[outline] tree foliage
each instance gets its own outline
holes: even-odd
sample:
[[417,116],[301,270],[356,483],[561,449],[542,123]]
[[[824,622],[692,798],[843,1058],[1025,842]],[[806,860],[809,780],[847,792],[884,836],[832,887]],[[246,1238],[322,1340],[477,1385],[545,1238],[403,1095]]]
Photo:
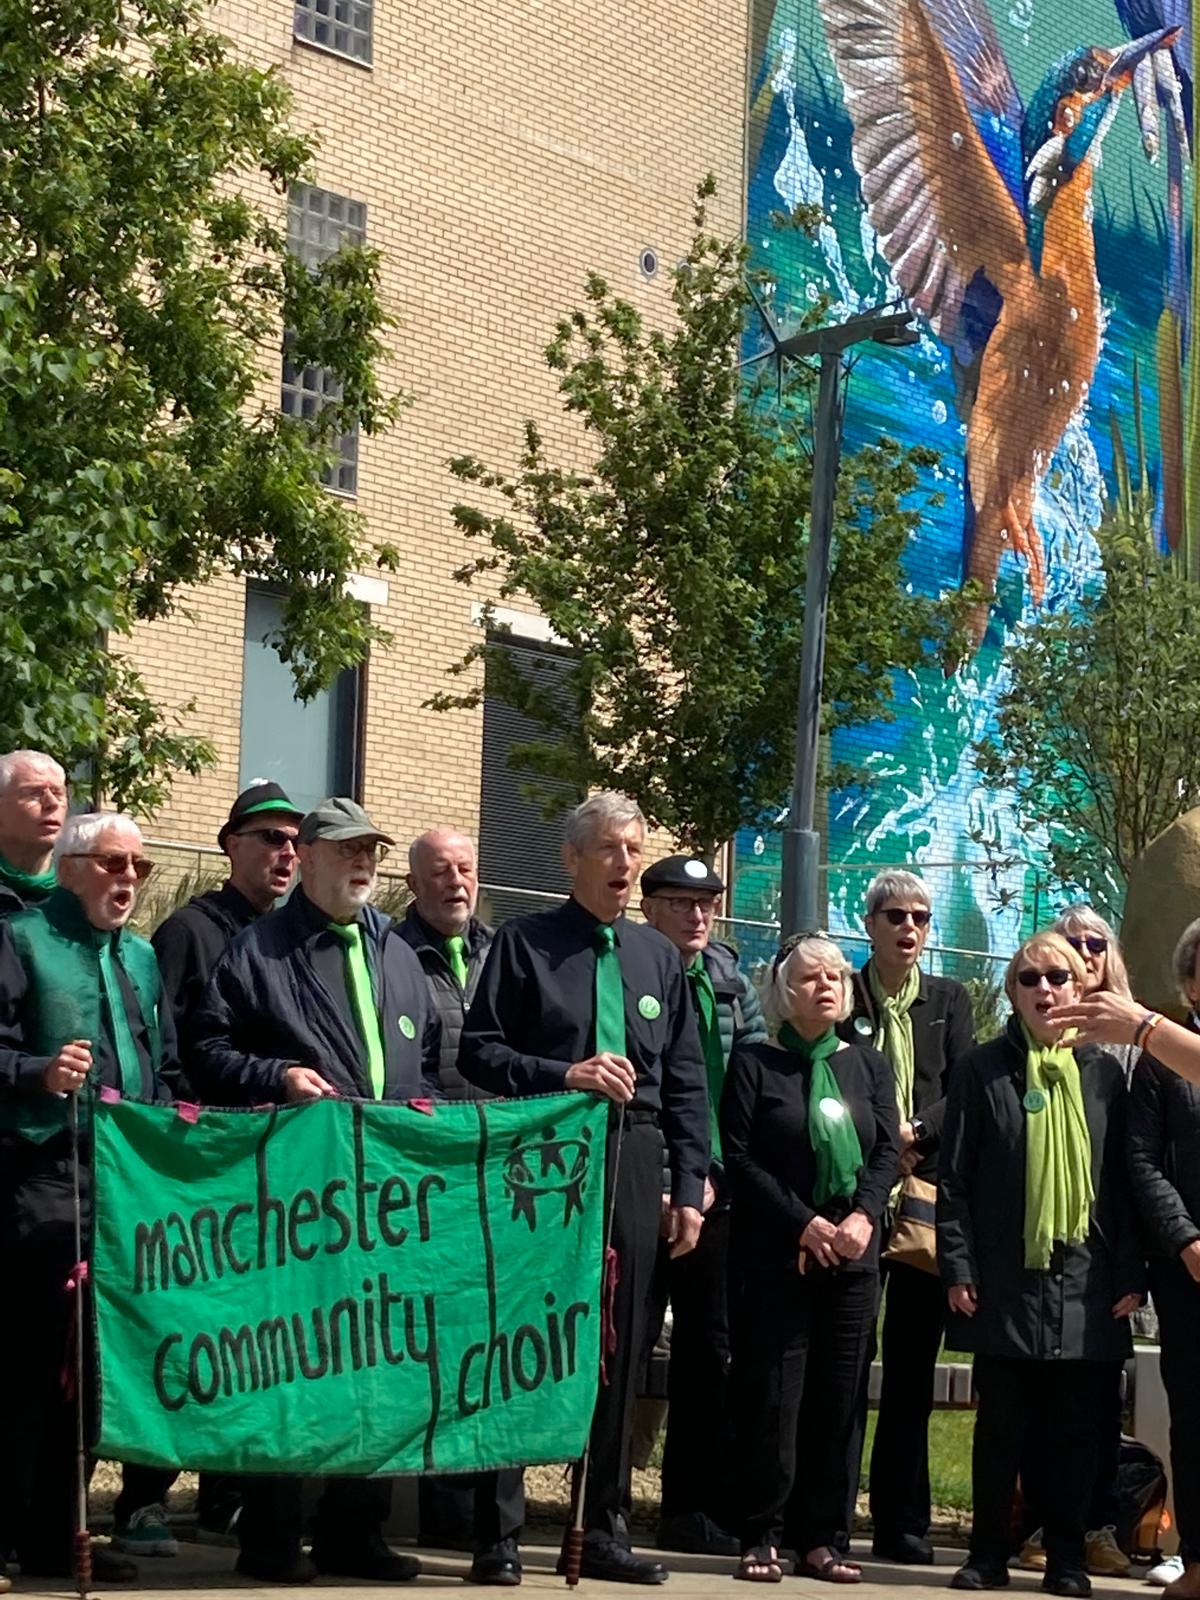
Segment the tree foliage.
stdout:
[[[790,788],[802,625],[811,464],[805,442],[811,374],[803,367],[789,377],[776,404],[774,383],[749,396],[739,360],[751,299],[746,245],[712,233],[705,208],[716,187],[709,178],[698,188],[692,245],[674,280],[672,325],[654,329],[598,275],[588,277],[583,306],[562,319],[545,354],[567,410],[581,419],[594,464],[585,472],[551,463],[538,427],[525,423],[523,450],[513,473],[491,470],[470,455],[453,461],[450,470],[499,510],[460,502],[452,512],[458,528],[487,549],[455,574],[461,582],[498,578],[499,597],[528,597],[548,621],[573,662],[569,694],[549,694],[510,665],[499,629],[480,639],[450,671],[469,675],[482,659],[488,688],[540,722],[545,734],[513,751],[512,762],[544,779],[623,790],[684,845],[705,851],[778,807]],[[844,460],[839,489],[826,665],[826,729],[887,717],[894,669],[911,667],[949,642],[959,602],[938,602],[910,593],[900,562],[919,519],[918,473],[937,457],[882,438]],[[478,682],[470,690],[435,697],[437,708],[477,705],[484,690]]]
[[[178,709],[158,706],[128,658],[112,647],[139,622],[163,619],[179,605],[179,591],[228,570],[280,586],[287,596],[280,651],[305,696],[363,655],[375,632],[346,592],[346,576],[365,559],[360,522],[318,480],[337,436],[355,422],[369,433],[388,423],[397,403],[381,394],[375,371],[386,321],[378,296],[376,256],[368,249],[343,250],[313,273],[288,254],[282,222],[285,190],[306,175],[310,146],[289,128],[289,93],[277,75],[242,64],[207,24],[207,0],[0,0],[0,562],[0,747],[29,744],[92,767],[94,784],[118,802],[151,808],[162,800],[172,767],[194,770],[211,755],[205,741],[178,732]],[[279,415],[277,376],[284,327],[291,330],[293,360],[326,367],[341,385],[341,399],[310,426]],[[265,372],[273,372],[266,400],[258,403]]]

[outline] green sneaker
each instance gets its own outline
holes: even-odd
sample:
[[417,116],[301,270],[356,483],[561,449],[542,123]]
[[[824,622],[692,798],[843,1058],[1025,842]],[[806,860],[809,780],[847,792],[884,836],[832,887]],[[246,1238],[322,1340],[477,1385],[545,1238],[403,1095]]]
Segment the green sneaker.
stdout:
[[114,1549],[130,1555],[172,1557],[178,1554],[178,1544],[169,1527],[165,1507],[160,1504],[153,1504],[134,1511],[126,1523],[114,1529],[111,1544]]

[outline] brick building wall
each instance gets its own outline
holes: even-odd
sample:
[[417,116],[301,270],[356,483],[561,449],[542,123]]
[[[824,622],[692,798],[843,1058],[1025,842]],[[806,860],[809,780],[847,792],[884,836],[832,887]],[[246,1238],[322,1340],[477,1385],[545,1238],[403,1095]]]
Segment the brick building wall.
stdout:
[[[652,318],[669,308],[669,267],[687,248],[693,187],[708,169],[720,180],[717,225],[734,232],[743,216],[747,0],[681,0],[669,7],[618,0],[600,7],[580,0],[498,0],[470,7],[453,0],[374,0],[372,66],[294,40],[292,0],[219,0],[213,20],[256,64],[278,66],[295,90],[295,124],[320,138],[313,183],[366,204],[366,241],[384,252],[383,295],[397,323],[383,380],[414,398],[391,434],[359,442],[357,502],[374,540],[394,543],[403,555],[399,572],[383,575],[387,597],[372,613],[395,637],[369,661],[361,794],[373,815],[402,838],[443,820],[478,829],[482,714],[426,712],[421,703],[447,683],[443,671],[472,641],[474,595],[450,579],[465,550],[448,517],[456,491],[445,461],[468,451],[504,467],[513,462],[524,418],[536,418],[550,441],[572,447],[541,352],[559,315],[576,304],[586,273],[594,268]],[[211,841],[238,782],[245,586],[225,579],[185,597],[187,615],[140,629],[131,647],[153,691],[173,706],[197,698],[188,726],[213,738],[219,761],[198,780],[181,778],[150,832],[179,841]],[[663,265],[653,280],[639,271],[640,251],[649,245]],[[262,394],[278,397],[279,369],[267,362]]]

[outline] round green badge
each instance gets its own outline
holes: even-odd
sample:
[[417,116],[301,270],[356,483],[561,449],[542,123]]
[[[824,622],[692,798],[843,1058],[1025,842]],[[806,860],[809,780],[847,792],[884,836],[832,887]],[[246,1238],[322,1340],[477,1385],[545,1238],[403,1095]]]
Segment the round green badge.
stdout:
[[398,1020],[398,1024],[400,1031],[405,1038],[411,1040],[415,1037],[415,1026],[411,1018],[406,1014],[401,1014]]
[[639,998],[638,1007],[639,1012],[642,1017],[651,1020],[658,1018],[661,1013],[661,1004],[657,998],[647,994]]
[[1043,1111],[1046,1105],[1046,1096],[1042,1090],[1035,1088],[1029,1088],[1023,1098],[1023,1105],[1026,1111],[1033,1113]]

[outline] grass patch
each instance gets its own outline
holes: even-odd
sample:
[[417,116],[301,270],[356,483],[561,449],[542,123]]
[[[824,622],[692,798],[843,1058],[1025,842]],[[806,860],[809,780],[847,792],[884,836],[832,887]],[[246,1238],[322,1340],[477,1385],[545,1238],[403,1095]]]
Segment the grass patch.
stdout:
[[[965,1411],[935,1411],[930,1419],[929,1444],[931,1499],[935,1507],[968,1512],[971,1504],[971,1450],[975,1412]],[[868,1412],[862,1487],[865,1491],[867,1484],[866,1466],[869,1462],[877,1420],[877,1411]]]

